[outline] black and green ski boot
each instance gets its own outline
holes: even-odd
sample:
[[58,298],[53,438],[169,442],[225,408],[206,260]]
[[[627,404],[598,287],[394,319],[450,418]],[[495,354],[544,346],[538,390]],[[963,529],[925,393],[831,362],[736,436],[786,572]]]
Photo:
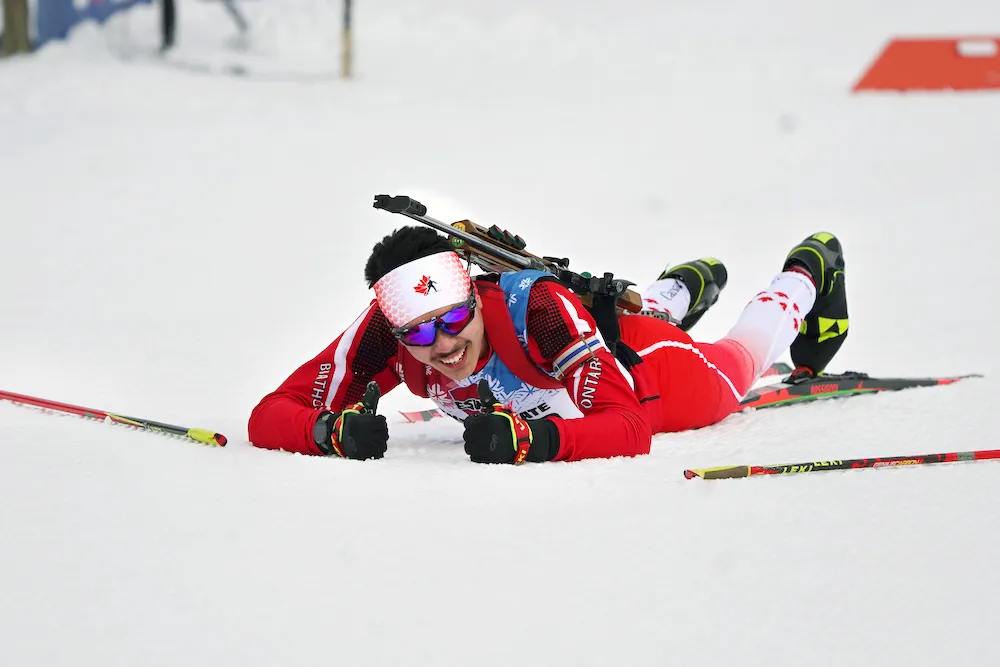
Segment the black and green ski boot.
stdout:
[[691,298],[690,305],[685,315],[677,325],[686,332],[691,329],[717,300],[728,279],[727,269],[717,258],[702,258],[666,269],[657,280],[674,278],[680,281],[688,288]]
[[783,270],[798,267],[804,269],[813,277],[817,290],[817,296],[813,307],[803,320],[798,335],[790,347],[790,354],[794,366],[793,379],[814,376],[822,373],[846,339],[848,332],[848,313],[846,296],[845,267],[844,258],[840,242],[834,235],[826,232],[819,232],[808,237],[792,249],[785,259]]

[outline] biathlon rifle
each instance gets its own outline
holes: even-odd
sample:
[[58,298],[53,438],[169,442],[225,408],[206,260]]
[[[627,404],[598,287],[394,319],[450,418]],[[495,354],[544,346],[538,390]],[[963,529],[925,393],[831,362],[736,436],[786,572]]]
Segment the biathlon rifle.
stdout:
[[593,306],[595,299],[614,298],[616,307],[633,313],[642,310],[641,295],[627,287],[636,283],[614,277],[611,272],[599,277],[574,272],[569,269],[569,259],[535,255],[525,250],[526,244],[522,238],[494,225],[487,228],[469,220],[463,220],[448,224],[427,215],[427,207],[416,200],[404,195],[375,195],[374,208],[400,214],[429,226],[447,235],[455,251],[464,259],[488,272],[504,272],[531,269],[548,272],[577,294],[586,306]]

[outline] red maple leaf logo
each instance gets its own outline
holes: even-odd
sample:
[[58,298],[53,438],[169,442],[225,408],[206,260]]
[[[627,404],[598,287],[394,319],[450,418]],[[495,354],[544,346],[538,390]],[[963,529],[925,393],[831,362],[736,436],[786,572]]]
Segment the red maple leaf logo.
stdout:
[[414,291],[420,294],[427,295],[432,290],[437,291],[436,283],[430,277],[425,275],[418,282],[414,287]]

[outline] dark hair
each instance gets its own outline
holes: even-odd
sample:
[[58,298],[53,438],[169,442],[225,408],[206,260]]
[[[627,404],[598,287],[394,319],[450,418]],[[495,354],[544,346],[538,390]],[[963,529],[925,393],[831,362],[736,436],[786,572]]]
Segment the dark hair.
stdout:
[[432,229],[418,226],[405,226],[392,232],[375,245],[365,267],[365,279],[370,289],[378,280],[398,267],[420,258],[441,252],[454,250],[449,240]]

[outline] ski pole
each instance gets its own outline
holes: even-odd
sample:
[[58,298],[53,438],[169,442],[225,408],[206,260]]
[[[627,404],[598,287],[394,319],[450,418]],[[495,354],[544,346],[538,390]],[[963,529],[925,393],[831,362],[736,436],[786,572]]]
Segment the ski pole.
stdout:
[[822,461],[792,464],[772,465],[753,465],[725,466],[700,469],[689,469],[684,471],[685,478],[692,479],[696,477],[708,480],[712,479],[739,478],[762,475],[780,475],[835,470],[888,467],[964,461],[975,461],[993,459],[1000,459],[1000,449],[982,450],[918,455]]
[[0,390],[0,400],[5,400],[20,404],[24,404],[51,410],[73,414],[101,421],[107,420],[147,430],[185,437],[198,442],[211,445],[225,446],[228,440],[224,435],[205,429],[191,428],[110,413],[105,411],[88,408]]

